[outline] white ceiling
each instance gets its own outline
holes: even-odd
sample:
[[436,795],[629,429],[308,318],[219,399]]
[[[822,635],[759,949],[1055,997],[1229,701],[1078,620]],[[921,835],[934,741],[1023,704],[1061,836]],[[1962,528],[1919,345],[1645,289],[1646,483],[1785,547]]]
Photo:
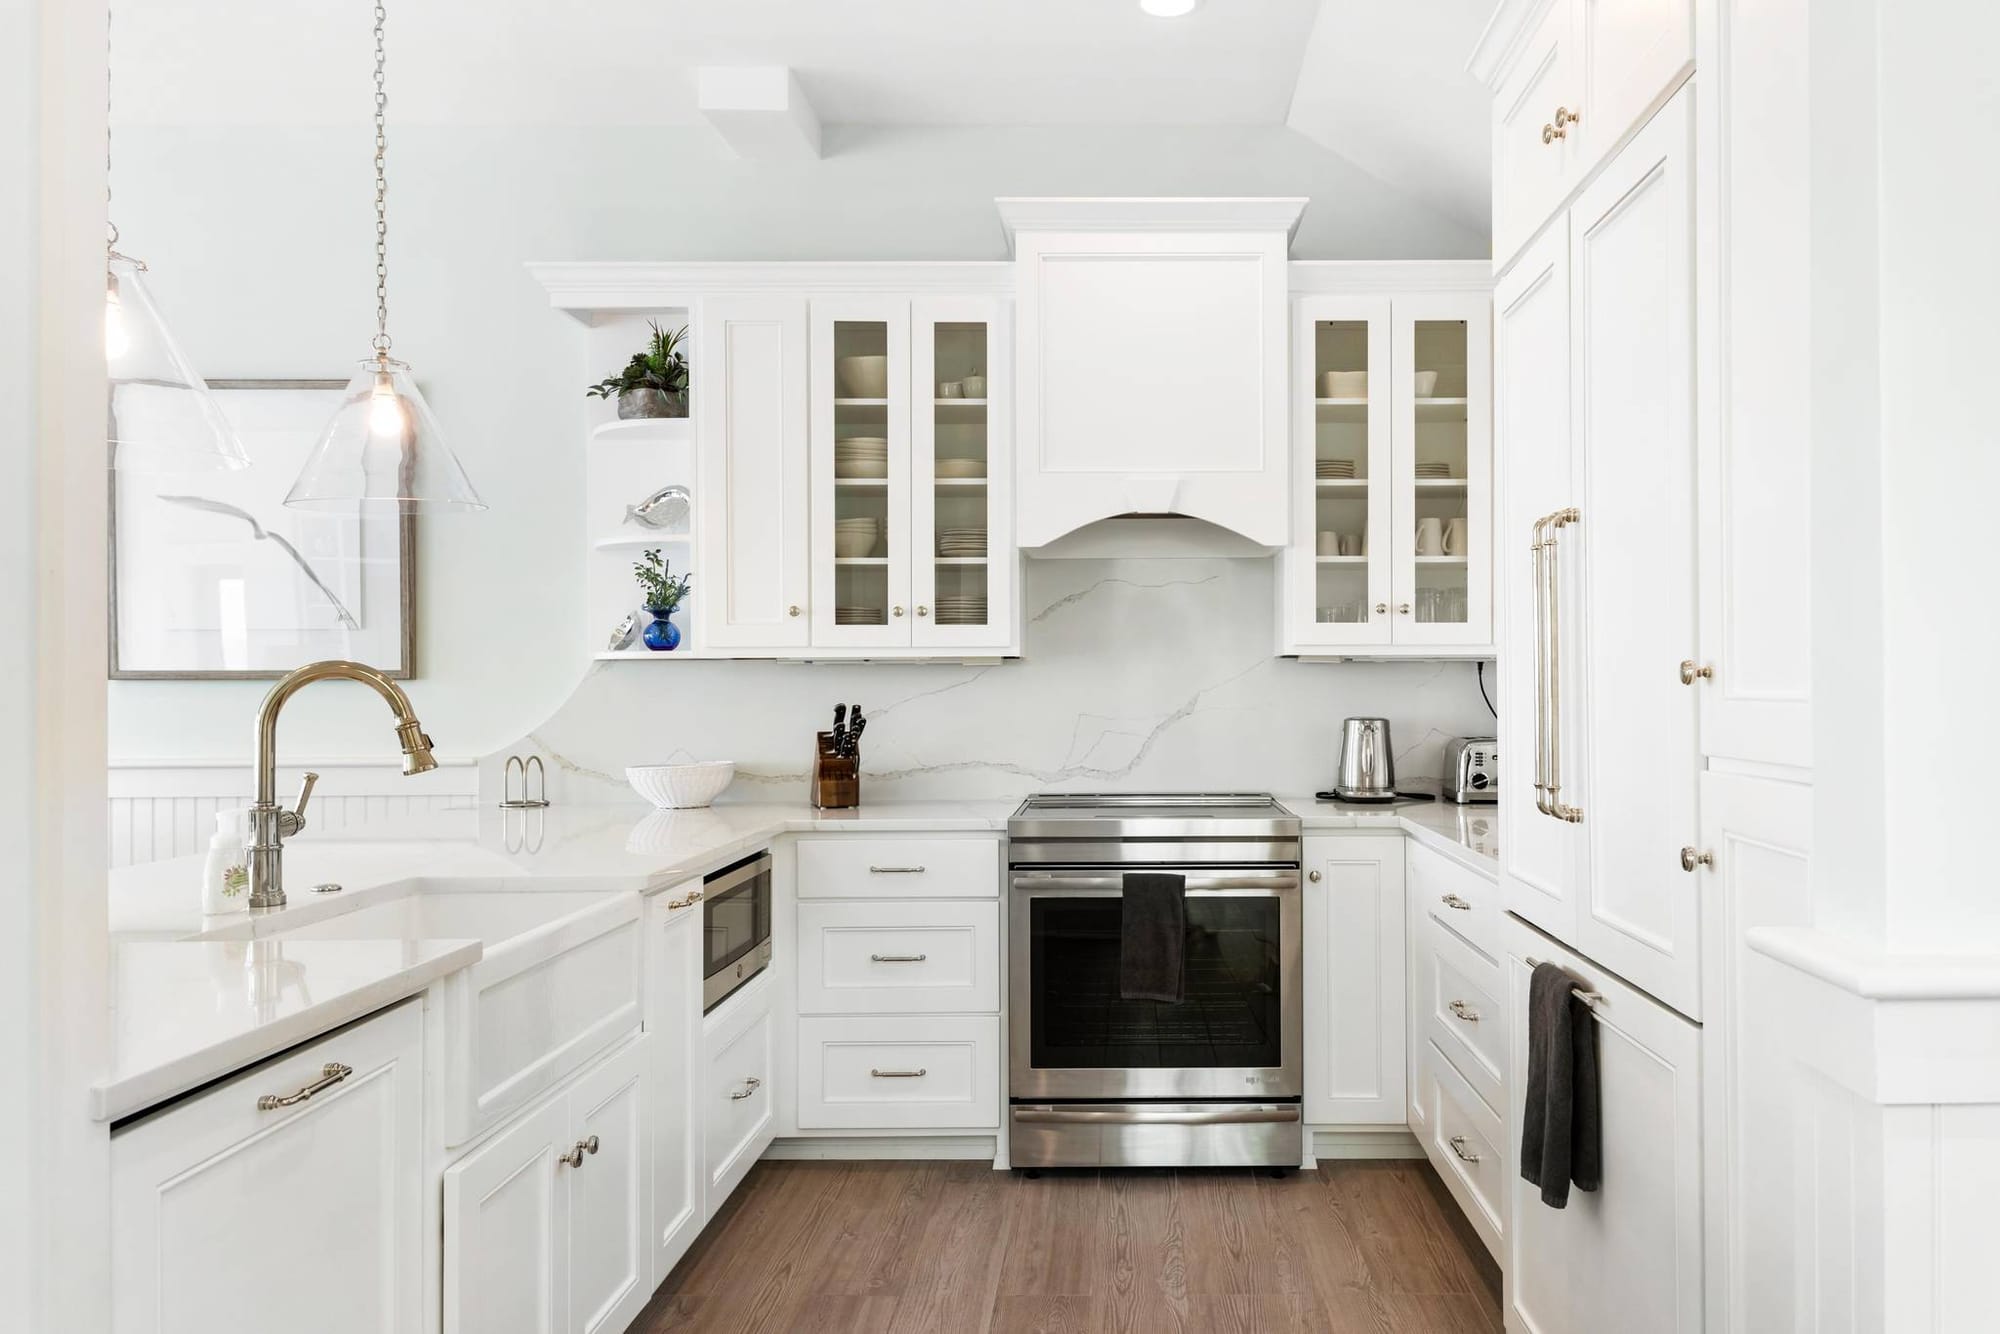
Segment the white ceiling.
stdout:
[[[609,125],[695,123],[691,68],[706,64],[777,64],[794,66],[823,122],[941,125],[1180,124],[1281,124],[1320,0],[1212,0],[1186,19],[1150,19],[1130,0],[584,0],[538,4],[464,0],[387,0],[392,115],[408,123]],[[115,100],[121,123],[323,125],[365,119],[370,109],[371,14],[365,0],[124,0],[113,5]]]

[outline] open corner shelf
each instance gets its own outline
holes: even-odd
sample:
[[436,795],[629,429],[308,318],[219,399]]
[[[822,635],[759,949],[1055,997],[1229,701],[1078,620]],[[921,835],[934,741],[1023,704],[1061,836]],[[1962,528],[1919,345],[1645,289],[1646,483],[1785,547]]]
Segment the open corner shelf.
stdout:
[[666,443],[685,442],[692,438],[691,417],[676,418],[636,418],[608,421],[592,429],[591,438],[593,442],[616,443]]

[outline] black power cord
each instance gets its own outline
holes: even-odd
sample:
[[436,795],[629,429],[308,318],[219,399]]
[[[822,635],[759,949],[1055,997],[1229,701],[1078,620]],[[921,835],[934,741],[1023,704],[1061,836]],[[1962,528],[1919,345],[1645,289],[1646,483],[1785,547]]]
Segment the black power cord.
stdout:
[[1475,663],[1477,681],[1482,698],[1489,710],[1497,720],[1498,714],[1488,694],[1484,681],[1484,674],[1485,660],[1480,660]]

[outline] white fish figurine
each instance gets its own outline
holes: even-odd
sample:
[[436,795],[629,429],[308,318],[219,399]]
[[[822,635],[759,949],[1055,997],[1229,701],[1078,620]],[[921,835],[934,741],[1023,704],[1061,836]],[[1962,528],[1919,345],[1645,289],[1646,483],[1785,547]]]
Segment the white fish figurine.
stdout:
[[691,494],[685,486],[674,484],[662,488],[635,505],[628,506],[625,512],[625,521],[655,530],[673,529],[685,532],[691,509]]

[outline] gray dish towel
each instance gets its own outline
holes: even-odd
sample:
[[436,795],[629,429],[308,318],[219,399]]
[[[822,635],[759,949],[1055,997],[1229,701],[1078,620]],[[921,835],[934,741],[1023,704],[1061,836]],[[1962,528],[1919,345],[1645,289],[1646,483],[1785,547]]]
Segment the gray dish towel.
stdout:
[[1120,996],[1126,1000],[1149,1000],[1178,1003],[1184,999],[1185,877],[1177,873],[1134,872],[1123,875],[1120,963]]
[[1584,1191],[1596,1191],[1601,1183],[1601,1140],[1595,1018],[1588,1005],[1574,994],[1575,980],[1558,964],[1543,962],[1532,973],[1529,1001],[1529,1054],[1520,1161],[1520,1177],[1539,1187],[1544,1205],[1559,1209],[1566,1207],[1571,1184]]

